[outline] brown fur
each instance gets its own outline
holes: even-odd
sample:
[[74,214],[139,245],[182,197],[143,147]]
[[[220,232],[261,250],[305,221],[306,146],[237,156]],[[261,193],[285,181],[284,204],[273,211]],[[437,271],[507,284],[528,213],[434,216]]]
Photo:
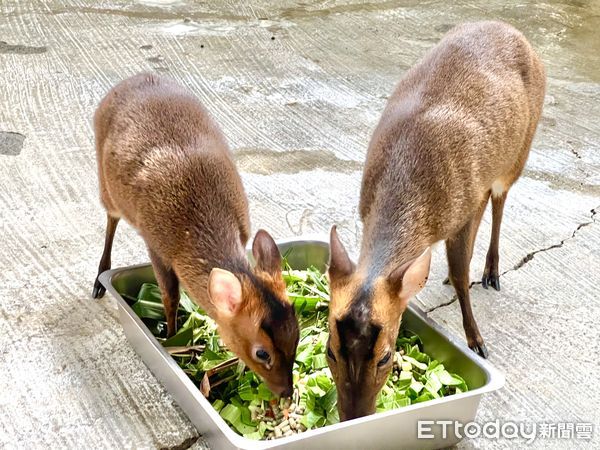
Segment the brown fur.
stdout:
[[[170,336],[175,333],[180,281],[198,305],[217,321],[224,342],[254,370],[264,377],[274,393],[288,393],[291,389],[291,369],[297,343],[298,325],[285,293],[285,285],[281,276],[281,258],[273,239],[264,231],[257,233],[254,248],[257,269],[251,269],[245,255],[245,246],[250,234],[248,204],[242,184],[224,136],[207,111],[193,95],[172,80],[150,74],[141,74],[121,82],[110,91],[100,104],[94,118],[101,199],[108,213],[107,238],[99,272],[109,268],[112,239],[119,218],[123,217],[136,228],[147,244],[157,279],[162,291]],[[233,318],[222,314],[208,294],[209,275],[216,267],[235,274],[241,286],[243,301]],[[267,351],[272,358],[268,365],[256,359],[253,349],[259,347]],[[278,331],[275,341],[261,328],[266,322]],[[104,294],[97,284],[93,296]],[[272,323],[272,314],[278,315],[278,322]]]
[[[541,112],[545,87],[545,77],[542,63],[522,34],[509,25],[498,22],[479,22],[456,26],[400,81],[391,97],[373,134],[367,153],[359,208],[364,227],[360,256],[356,269],[350,267],[336,233],[332,229],[332,304],[330,310],[330,346],[336,361],[330,358],[330,365],[336,377],[341,418],[350,418],[374,412],[376,396],[392,364],[373,369],[385,349],[393,347],[402,313],[411,296],[423,287],[429,270],[430,248],[437,241],[446,240],[449,266],[449,277],[459,297],[468,345],[483,356],[487,353],[470,307],[468,270],[475,237],[482,213],[493,190],[493,234],[484,275],[484,288],[489,283],[498,288],[498,239],[505,194],[522,173]],[[340,341],[335,322],[348,317],[364,327],[368,323],[381,325],[382,331],[374,347],[372,359],[364,362],[368,369],[361,388],[361,398],[346,388],[347,364],[339,358]],[[358,295],[368,288],[370,295],[363,299]],[[407,266],[411,274],[410,280],[406,280]]]

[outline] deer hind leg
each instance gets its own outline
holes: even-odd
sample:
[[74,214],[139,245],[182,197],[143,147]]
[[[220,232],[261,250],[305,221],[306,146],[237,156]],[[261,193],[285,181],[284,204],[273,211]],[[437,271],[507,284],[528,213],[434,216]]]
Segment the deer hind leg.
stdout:
[[179,281],[173,269],[167,266],[159,256],[149,248],[149,253],[158,285],[161,291],[161,296],[165,311],[165,315],[167,322],[167,337],[175,336],[177,329],[177,311],[179,304],[180,297],[179,286]]
[[489,248],[487,254],[485,266],[482,278],[482,285],[486,290],[490,284],[495,290],[500,291],[499,255],[499,238],[504,206],[509,188],[504,189],[500,186],[492,186],[492,231]]
[[119,222],[119,217],[115,217],[107,213],[107,222],[105,236],[105,242],[103,251],[99,265],[96,279],[95,280],[92,295],[93,298],[100,298],[105,294],[105,289],[98,279],[98,276],[105,271],[111,268],[111,256],[113,241],[117,226]]
[[472,217],[455,236],[446,240],[446,246],[449,271],[449,279],[455,290],[460,304],[463,320],[463,326],[466,335],[468,346],[482,357],[486,358],[488,353],[482,337],[479,331],[471,306],[469,287],[470,287],[469,276],[469,269],[475,240],[478,228],[489,197],[489,192],[476,212]]

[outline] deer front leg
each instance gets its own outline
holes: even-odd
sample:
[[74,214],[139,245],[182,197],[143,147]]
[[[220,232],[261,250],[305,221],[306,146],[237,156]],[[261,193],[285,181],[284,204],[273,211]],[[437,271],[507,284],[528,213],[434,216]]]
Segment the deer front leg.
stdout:
[[167,337],[175,336],[177,329],[177,311],[179,304],[180,297],[179,286],[179,281],[173,269],[167,266],[155,252],[149,249],[149,253],[157,281],[159,287],[161,291],[161,296],[165,311],[165,315],[167,322]]
[[449,272],[449,279],[455,290],[460,304],[463,321],[463,326],[466,335],[468,346],[483,358],[487,358],[488,352],[478,328],[471,306],[469,287],[470,287],[469,276],[469,269],[476,235],[488,198],[487,196],[478,210],[468,223],[453,237],[446,240],[446,244]]
[[119,220],[119,217],[114,217],[107,213],[107,222],[105,236],[105,242],[102,256],[99,265],[98,270],[93,289],[92,296],[94,298],[100,298],[105,294],[105,289],[97,278],[103,272],[111,268],[111,254],[114,237]]
[[496,291],[500,291],[500,283],[499,279],[500,275],[498,267],[499,265],[499,242],[500,230],[503,214],[503,210],[508,191],[506,191],[498,195],[492,195],[492,232],[490,244],[487,254],[485,267],[482,279],[482,285],[486,290],[490,284]]

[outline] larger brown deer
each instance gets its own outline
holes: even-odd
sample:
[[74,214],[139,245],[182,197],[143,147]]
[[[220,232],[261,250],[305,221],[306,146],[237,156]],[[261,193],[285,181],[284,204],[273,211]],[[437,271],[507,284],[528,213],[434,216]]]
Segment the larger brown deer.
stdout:
[[[248,204],[242,184],[223,134],[208,112],[193,95],[173,81],[150,74],[140,74],[122,82],[112,89],[100,104],[94,118],[101,199],[107,211],[106,241],[98,273],[110,268],[112,242],[119,219],[123,218],[136,228],[146,243],[162,295],[169,336],[175,334],[180,282],[190,295],[217,323],[223,342],[253,370],[264,378],[270,389],[278,395],[292,394],[292,370],[299,333],[297,320],[288,299],[281,273],[281,256],[273,239],[262,229],[256,234],[252,249],[257,265],[252,269],[244,253],[250,230]],[[105,290],[96,279],[93,296],[101,297]]]
[[503,208],[508,190],[523,170],[542,108],[545,86],[544,66],[523,35],[511,26],[500,22],[480,22],[456,26],[418,64],[408,71],[391,96],[369,145],[363,176],[359,210],[364,227],[358,265],[352,263],[338,237],[335,227],[331,230],[331,251],[329,273],[332,292],[329,321],[328,361],[337,385],[340,417],[345,420],[374,412],[376,397],[392,367],[392,357],[402,315],[410,299],[422,289],[428,277],[432,244],[445,240],[450,280],[459,299],[468,346],[485,358],[487,351],[472,312],[469,295],[469,269],[476,233],[488,199],[492,199],[492,237],[483,276],[484,288],[488,283],[498,289],[498,241]]

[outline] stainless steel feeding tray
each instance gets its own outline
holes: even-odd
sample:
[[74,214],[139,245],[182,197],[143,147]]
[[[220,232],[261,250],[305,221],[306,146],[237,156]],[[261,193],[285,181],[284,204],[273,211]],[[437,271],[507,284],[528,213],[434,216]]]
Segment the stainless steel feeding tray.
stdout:
[[[431,439],[417,439],[418,420],[453,420],[466,423],[474,420],[482,394],[502,388],[505,377],[486,361],[478,357],[460,340],[456,339],[428,318],[416,306],[409,306],[403,317],[403,326],[422,337],[425,352],[443,363],[447,369],[460,375],[467,381],[469,391],[309,431],[289,437],[268,441],[253,441],[236,434],[205,399],[197,387],[186,375],[133,311],[122,295],[136,297],[143,283],[155,281],[151,265],[141,265],[107,271],[101,275],[100,280],[117,301],[121,320],[126,335],[131,344],[149,368],[172,395],[199,431],[215,449],[268,449],[275,448],[298,449],[327,449],[439,448],[452,445],[459,441],[451,431],[443,440],[440,426],[432,428],[431,434],[436,436]],[[312,265],[324,271],[328,256],[328,241],[319,238],[301,237],[277,241],[282,254],[287,254],[287,260],[292,268],[302,270]]]

